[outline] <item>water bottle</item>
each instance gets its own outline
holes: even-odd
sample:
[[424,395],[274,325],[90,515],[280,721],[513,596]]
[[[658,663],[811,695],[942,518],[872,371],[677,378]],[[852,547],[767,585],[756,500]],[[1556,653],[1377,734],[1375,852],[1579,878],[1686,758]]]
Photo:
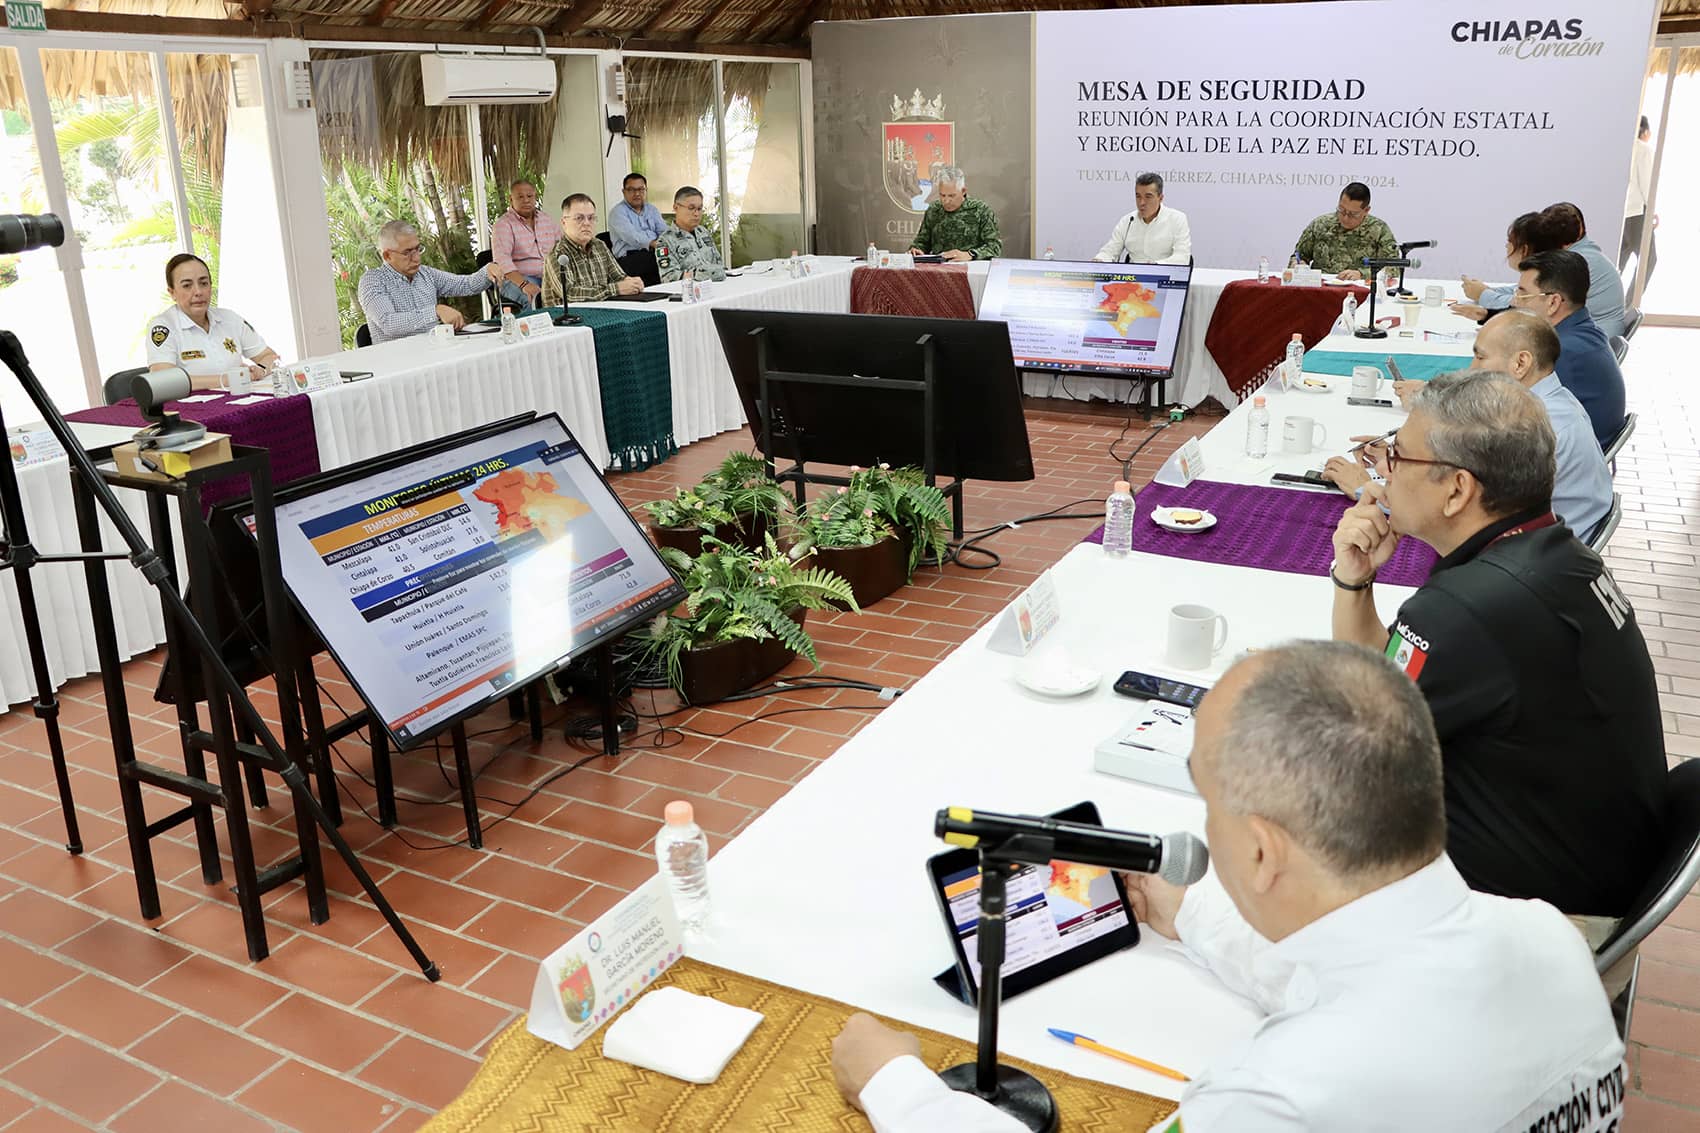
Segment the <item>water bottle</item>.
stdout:
[[1354,294],[1349,293],[1343,302],[1344,312],[1348,321],[1355,325],[1355,318],[1358,308],[1358,303]]
[[1113,558],[1123,558],[1131,551],[1135,504],[1130,483],[1125,480],[1119,480],[1114,483],[1112,492],[1107,499],[1102,545],[1107,555]]
[[1294,333],[1286,348],[1285,361],[1288,368],[1287,373],[1287,381],[1296,385],[1300,380],[1302,372],[1305,349],[1301,333]]
[[1052,246],[1047,245],[1042,258],[1046,261],[1055,261],[1055,254]]
[[865,255],[867,266],[872,267],[876,267],[878,263],[879,253],[877,246],[872,240],[867,247]]
[[788,276],[793,279],[799,278],[799,252],[792,248],[788,262]]
[[682,276],[681,287],[682,301],[687,304],[694,303],[696,296],[694,269],[686,269]]
[[695,822],[692,803],[678,799],[667,804],[664,810],[665,823],[655,842],[659,871],[666,880],[679,922],[688,931],[701,931],[709,913],[709,898],[707,874],[708,850],[706,836]]
[[1266,398],[1260,395],[1254,398],[1253,408],[1248,416],[1246,451],[1246,455],[1253,458],[1261,458],[1267,455],[1270,426],[1270,414],[1266,407]]
[[1257,281],[1261,284],[1268,282],[1270,271],[1269,261],[1267,256],[1261,256],[1259,260]]
[[502,341],[507,344],[513,344],[516,340],[516,328],[517,320],[515,314],[511,309],[504,306],[502,310],[501,323],[501,331]]

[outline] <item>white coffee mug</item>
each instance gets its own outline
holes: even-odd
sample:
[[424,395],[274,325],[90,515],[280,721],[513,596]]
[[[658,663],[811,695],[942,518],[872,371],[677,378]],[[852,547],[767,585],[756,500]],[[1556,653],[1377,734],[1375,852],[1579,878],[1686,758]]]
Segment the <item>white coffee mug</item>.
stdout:
[[220,387],[231,393],[240,395],[250,392],[252,385],[252,376],[250,370],[245,366],[226,370],[221,376]]
[[1172,607],[1169,620],[1167,659],[1171,666],[1186,669],[1202,669],[1208,667],[1214,655],[1222,649],[1228,637],[1228,623],[1226,618],[1206,606],[1184,604]]
[[1301,454],[1312,452],[1313,447],[1327,444],[1327,428],[1312,418],[1304,416],[1289,416],[1284,419],[1283,428],[1283,452]]
[[1375,398],[1379,390],[1382,374],[1380,369],[1372,365],[1358,365],[1353,367],[1350,388],[1350,396],[1356,398]]
[[1425,287],[1424,296],[1424,306],[1437,307],[1441,306],[1444,298],[1444,288],[1440,285],[1431,284]]

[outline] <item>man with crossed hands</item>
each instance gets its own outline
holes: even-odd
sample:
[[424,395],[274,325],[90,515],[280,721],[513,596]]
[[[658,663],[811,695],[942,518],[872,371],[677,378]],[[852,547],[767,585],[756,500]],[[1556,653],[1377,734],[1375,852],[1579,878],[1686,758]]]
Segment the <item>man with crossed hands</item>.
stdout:
[[[1436,378],[1417,395],[1409,418],[1386,448],[1386,484],[1368,483],[1335,531],[1333,637],[1382,651],[1418,685],[1432,711],[1444,758],[1448,853],[1473,890],[1547,901],[1569,915],[1594,946],[1610,933],[1651,874],[1659,854],[1666,767],[1659,705],[1651,662],[1629,603],[1600,559],[1551,513],[1556,439],[1540,400],[1505,373],[1469,371]],[[1374,603],[1374,578],[1404,537],[1419,538],[1442,556],[1427,582],[1402,605],[1391,627],[1383,624]],[[1608,993],[1619,974],[1607,973]]]

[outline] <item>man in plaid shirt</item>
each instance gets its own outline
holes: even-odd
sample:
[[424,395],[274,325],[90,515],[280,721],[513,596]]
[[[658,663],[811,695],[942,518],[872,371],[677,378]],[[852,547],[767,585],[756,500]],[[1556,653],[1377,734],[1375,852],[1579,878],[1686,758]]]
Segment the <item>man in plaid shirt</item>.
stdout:
[[459,329],[465,322],[465,316],[455,308],[439,302],[440,298],[478,295],[501,280],[500,268],[493,263],[466,276],[448,273],[421,263],[422,244],[416,228],[406,221],[392,220],[381,227],[377,243],[384,265],[365,271],[358,284],[358,296],[374,344],[422,333],[442,323]]
[[543,303],[547,306],[602,300],[612,296],[634,294],[644,290],[641,279],[627,275],[614,258],[609,248],[595,236],[597,216],[595,200],[584,194],[573,194],[563,201],[562,238],[553,248],[544,266]]

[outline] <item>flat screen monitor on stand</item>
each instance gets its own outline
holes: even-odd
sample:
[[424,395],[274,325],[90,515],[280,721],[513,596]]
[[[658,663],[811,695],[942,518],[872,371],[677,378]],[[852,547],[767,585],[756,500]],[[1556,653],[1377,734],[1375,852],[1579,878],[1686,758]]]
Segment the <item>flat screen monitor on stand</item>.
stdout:
[[1138,264],[1002,259],[992,260],[978,318],[1008,323],[1014,362],[1022,370],[1048,376],[1087,375],[1143,381],[1149,391],[1148,404],[1155,407],[1166,400],[1166,383],[1173,373],[1190,287],[1192,265]]

